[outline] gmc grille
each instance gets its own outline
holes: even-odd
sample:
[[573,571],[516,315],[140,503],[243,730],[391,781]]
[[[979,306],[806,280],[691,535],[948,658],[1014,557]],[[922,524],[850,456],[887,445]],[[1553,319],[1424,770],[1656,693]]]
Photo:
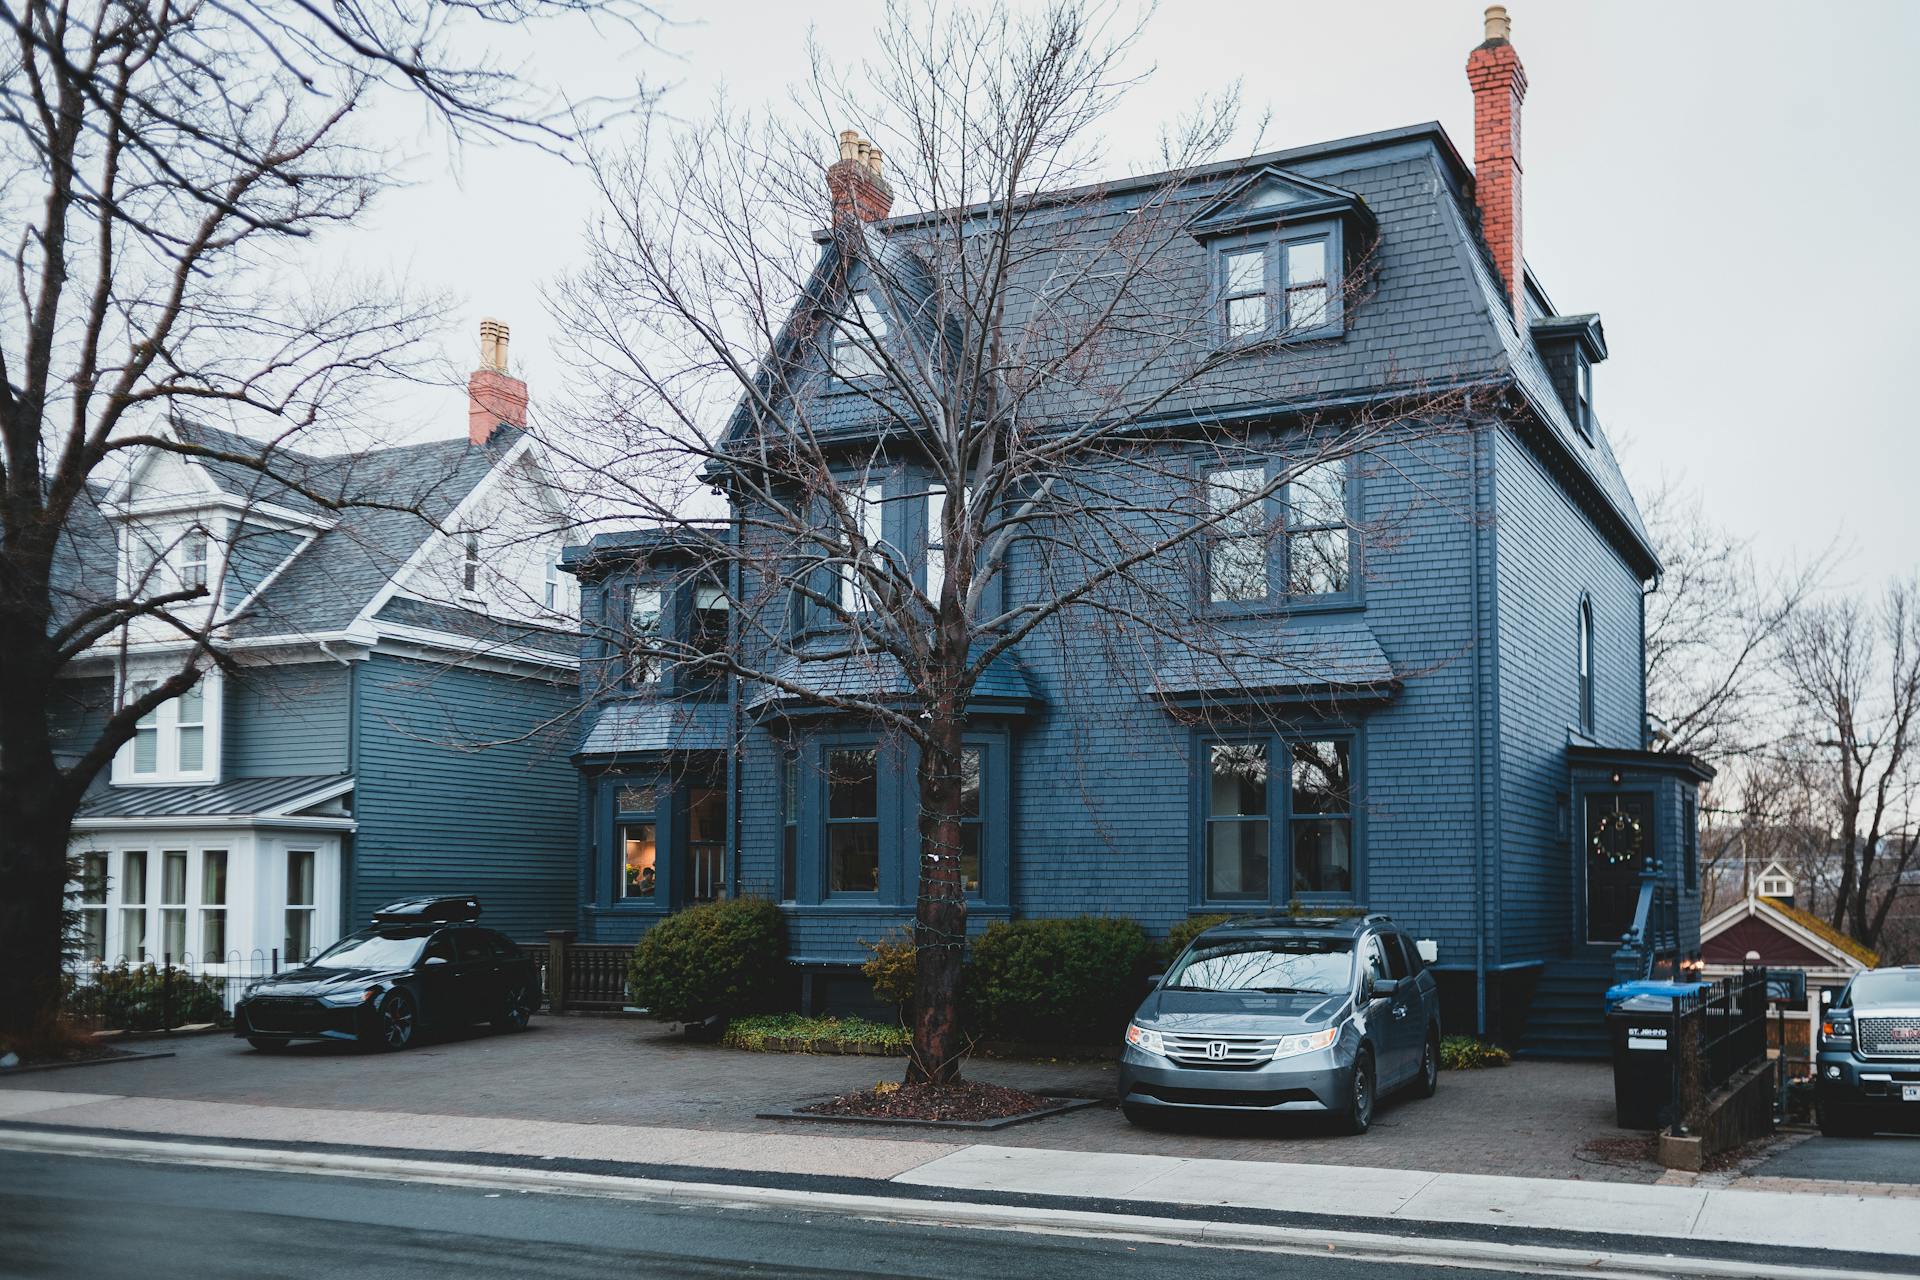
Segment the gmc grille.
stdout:
[[1871,1056],[1920,1057],[1920,1017],[1907,1016],[1899,1017],[1857,1017],[1857,1038],[1861,1054]]

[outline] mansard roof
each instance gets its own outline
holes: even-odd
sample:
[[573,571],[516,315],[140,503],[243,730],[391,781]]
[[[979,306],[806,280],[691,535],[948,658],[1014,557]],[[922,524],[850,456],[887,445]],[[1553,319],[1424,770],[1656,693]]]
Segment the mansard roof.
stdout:
[[[1346,333],[1336,340],[1252,347],[1220,375],[1169,394],[1147,427],[1288,418],[1391,398],[1454,390],[1474,392],[1474,409],[1508,409],[1506,415],[1644,577],[1659,570],[1650,538],[1612,450],[1597,422],[1590,441],[1572,423],[1523,318],[1518,324],[1479,234],[1470,196],[1471,174],[1437,122],[1208,165],[1184,176],[1174,198],[1191,206],[1189,230],[1235,214],[1234,200],[1264,183],[1288,183],[1315,217],[1360,210],[1373,224],[1363,295],[1348,307]],[[822,366],[806,372],[810,336],[844,305],[843,240],[822,232],[821,258],[759,376],[767,388],[784,372],[804,391],[809,428],[820,438],[858,440],[889,433],[888,416],[872,397],[831,385]],[[1090,242],[1106,237],[1150,195],[1163,193],[1170,176],[1160,173],[1035,197],[1032,219],[1059,233],[1051,208],[1072,209]],[[908,285],[925,279],[927,254],[914,249],[953,220],[911,213],[868,227],[860,240],[877,264]],[[1205,306],[1211,282],[1203,239],[1187,237],[1169,249],[1188,269],[1160,269],[1164,312]],[[1127,378],[1142,401],[1172,384],[1117,340],[1103,350],[1115,379]],[[1036,296],[1052,262],[1045,252],[1025,258],[1009,292],[1009,322],[1018,325],[1021,300]],[[1082,422],[1090,408],[1067,391],[1027,404],[1027,421]],[[760,417],[743,396],[725,432],[723,448],[743,457]],[[983,228],[991,210],[977,213]]]

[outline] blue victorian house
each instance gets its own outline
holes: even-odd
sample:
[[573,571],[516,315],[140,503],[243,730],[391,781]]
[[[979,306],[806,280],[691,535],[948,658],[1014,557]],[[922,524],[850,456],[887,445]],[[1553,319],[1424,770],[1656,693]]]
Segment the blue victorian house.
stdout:
[[[1214,536],[1194,584],[1196,610],[1223,611],[1264,663],[1222,675],[1195,661],[1129,671],[1102,637],[1068,627],[1035,629],[995,661],[972,692],[962,755],[962,882],[971,922],[1092,912],[1132,916],[1156,932],[1196,914],[1337,905],[1387,911],[1436,947],[1449,1027],[1499,1036],[1541,1054],[1597,1052],[1604,985],[1697,949],[1696,790],[1708,772],[1693,759],[1660,752],[1646,710],[1643,600],[1661,566],[1603,429],[1595,390],[1608,343],[1598,316],[1562,312],[1522,258],[1518,115],[1526,79],[1499,18],[1467,64],[1477,111],[1472,169],[1436,123],[1288,149],[1198,171],[1179,186],[1187,231],[1161,273],[1213,306],[1221,333],[1260,338],[1283,316],[1287,333],[1246,347],[1249,376],[1181,401],[1152,446],[1176,452],[1231,421],[1281,455],[1298,424],[1354,416],[1410,387],[1450,387],[1459,430],[1441,446],[1409,443],[1318,467],[1291,480],[1280,541]],[[864,942],[913,917],[920,854],[914,748],[861,717],[792,694],[877,678],[808,645],[818,626],[804,601],[778,605],[701,549],[730,534],[642,529],[567,549],[563,565],[582,579],[586,715],[574,757],[583,779],[580,934],[585,941],[629,942],[671,910],[721,894],[760,894],[781,903],[805,1000],[857,1001]],[[945,570],[936,537],[944,493],[913,456],[850,413],[835,442],[865,459],[853,500],[868,543],[900,549],[924,590]],[[912,335],[911,317],[887,318],[835,237],[823,238],[821,271],[792,322]],[[746,631],[783,636],[778,681],[724,679],[709,656]],[[1169,191],[1164,174],[1063,194],[1125,218]],[[851,204],[885,254],[903,254],[876,161]],[[992,589],[994,603],[1017,601],[1047,572],[1038,549],[1015,547]],[[1198,478],[1227,499],[1272,475],[1242,458]],[[631,663],[625,638],[665,638],[678,660]],[[1365,256],[1364,288],[1343,268]]]

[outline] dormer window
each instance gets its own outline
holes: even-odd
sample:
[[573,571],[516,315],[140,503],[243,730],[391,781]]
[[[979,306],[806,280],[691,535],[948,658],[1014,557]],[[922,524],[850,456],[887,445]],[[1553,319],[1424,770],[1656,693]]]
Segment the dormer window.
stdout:
[[1248,340],[1264,336],[1269,322],[1268,302],[1267,253],[1263,247],[1223,254],[1226,333],[1231,339]]
[[725,591],[717,585],[701,584],[694,587],[692,601],[692,612],[689,642],[694,652],[707,658],[725,654],[729,641],[730,603]]
[[195,528],[187,531],[182,537],[178,551],[178,575],[183,589],[203,588],[207,585],[209,541],[206,530]]
[[852,295],[849,312],[835,327],[832,339],[831,356],[834,373],[843,380],[876,375],[883,371],[877,349],[890,332],[883,312],[875,305],[867,292],[859,291]]
[[1585,436],[1591,438],[1593,430],[1593,408],[1592,363],[1587,359],[1581,357],[1578,361],[1576,384],[1576,424]]
[[1336,232],[1331,227],[1316,234],[1278,233],[1260,237],[1254,244],[1242,239],[1222,245],[1218,254],[1222,328],[1227,342],[1237,344],[1273,339],[1286,340],[1337,335],[1340,328],[1331,273]]

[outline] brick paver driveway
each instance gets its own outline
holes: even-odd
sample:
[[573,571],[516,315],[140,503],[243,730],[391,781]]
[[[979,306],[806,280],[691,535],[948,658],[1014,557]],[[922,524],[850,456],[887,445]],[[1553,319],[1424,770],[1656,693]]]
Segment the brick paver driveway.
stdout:
[[[324,1044],[266,1056],[222,1035],[143,1044],[175,1051],[174,1058],[34,1073],[0,1081],[0,1086],[252,1104],[723,1130],[852,1135],[948,1142],[997,1142],[1023,1146],[1647,1182],[1661,1173],[1645,1156],[1645,1136],[1613,1128],[1610,1069],[1604,1064],[1521,1062],[1504,1069],[1445,1074],[1433,1100],[1398,1099],[1381,1106],[1370,1134],[1350,1139],[1307,1121],[1230,1119],[1158,1131],[1131,1127],[1110,1104],[992,1133],[868,1126],[827,1126],[755,1119],[755,1111],[899,1077],[896,1059],[746,1053],[688,1041],[655,1023],[620,1019],[540,1016],[529,1031],[423,1042],[401,1054],[371,1056]],[[978,1079],[1032,1089],[1112,1099],[1113,1065],[977,1060],[968,1069]]]

